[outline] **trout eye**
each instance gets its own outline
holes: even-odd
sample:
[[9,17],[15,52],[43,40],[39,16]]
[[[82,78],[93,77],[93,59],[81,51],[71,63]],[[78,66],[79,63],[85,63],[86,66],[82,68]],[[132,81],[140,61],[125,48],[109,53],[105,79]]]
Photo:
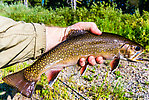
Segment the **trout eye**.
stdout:
[[135,49],[137,51],[139,51],[141,48],[138,46],[136,46]]

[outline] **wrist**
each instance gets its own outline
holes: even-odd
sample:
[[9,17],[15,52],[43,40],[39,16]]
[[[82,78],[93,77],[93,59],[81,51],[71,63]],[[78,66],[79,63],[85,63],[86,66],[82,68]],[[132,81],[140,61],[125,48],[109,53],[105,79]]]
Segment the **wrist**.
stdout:
[[58,44],[62,42],[65,35],[65,29],[67,28],[53,27],[46,27],[46,52],[57,45]]

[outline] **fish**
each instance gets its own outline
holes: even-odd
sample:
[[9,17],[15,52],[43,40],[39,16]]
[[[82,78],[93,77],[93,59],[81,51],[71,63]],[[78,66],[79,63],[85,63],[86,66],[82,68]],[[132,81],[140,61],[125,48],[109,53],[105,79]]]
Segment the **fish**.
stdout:
[[[118,67],[120,59],[126,60],[129,61],[141,61],[139,60],[141,59],[137,60],[138,56],[142,54],[144,51],[144,47],[139,44],[124,37],[116,34],[104,32],[103,31],[101,35],[96,35],[88,31],[84,30],[71,30],[66,40],[56,46],[47,52],[43,54],[31,65],[18,72],[8,75],[3,78],[2,78],[4,82],[13,87],[17,88],[18,91],[25,96],[30,98],[32,95],[35,88],[37,82],[42,74],[45,73],[46,76],[50,86],[52,86],[57,78],[62,69],[69,66],[76,65],[81,57],[83,57],[87,59],[88,56],[92,55],[95,57],[101,56],[105,60],[113,60],[110,62],[111,70],[112,71]],[[80,72],[81,76],[86,70],[86,66],[87,68],[88,63],[86,63],[85,66],[81,67]]]

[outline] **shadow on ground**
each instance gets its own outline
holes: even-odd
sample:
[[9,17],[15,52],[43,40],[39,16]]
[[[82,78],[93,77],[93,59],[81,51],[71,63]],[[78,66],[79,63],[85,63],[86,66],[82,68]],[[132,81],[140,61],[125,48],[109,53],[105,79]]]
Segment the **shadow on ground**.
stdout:
[[13,98],[17,92],[17,90],[15,88],[11,87],[5,83],[1,83],[0,86],[0,99],[2,99],[6,100],[8,97],[9,95],[11,98],[12,100]]
[[[0,100],[2,99],[3,100],[7,100],[9,95],[11,98],[11,99],[15,98],[16,93],[20,93],[17,91],[18,90],[10,86],[5,83],[1,83],[0,86]],[[35,91],[36,90],[42,90],[43,86],[39,85],[36,85]],[[23,96],[23,95],[22,94],[22,96]]]

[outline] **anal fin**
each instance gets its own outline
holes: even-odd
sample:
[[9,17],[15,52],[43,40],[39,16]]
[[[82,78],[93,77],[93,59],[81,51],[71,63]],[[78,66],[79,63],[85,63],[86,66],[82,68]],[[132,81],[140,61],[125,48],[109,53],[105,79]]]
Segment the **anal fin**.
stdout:
[[120,58],[119,57],[115,57],[114,60],[113,60],[110,62],[111,70],[112,71],[117,68],[118,64],[119,64]]
[[49,86],[51,87],[53,85],[57,78],[59,73],[62,69],[51,69],[45,72],[45,73],[47,77],[48,83],[49,81]]

